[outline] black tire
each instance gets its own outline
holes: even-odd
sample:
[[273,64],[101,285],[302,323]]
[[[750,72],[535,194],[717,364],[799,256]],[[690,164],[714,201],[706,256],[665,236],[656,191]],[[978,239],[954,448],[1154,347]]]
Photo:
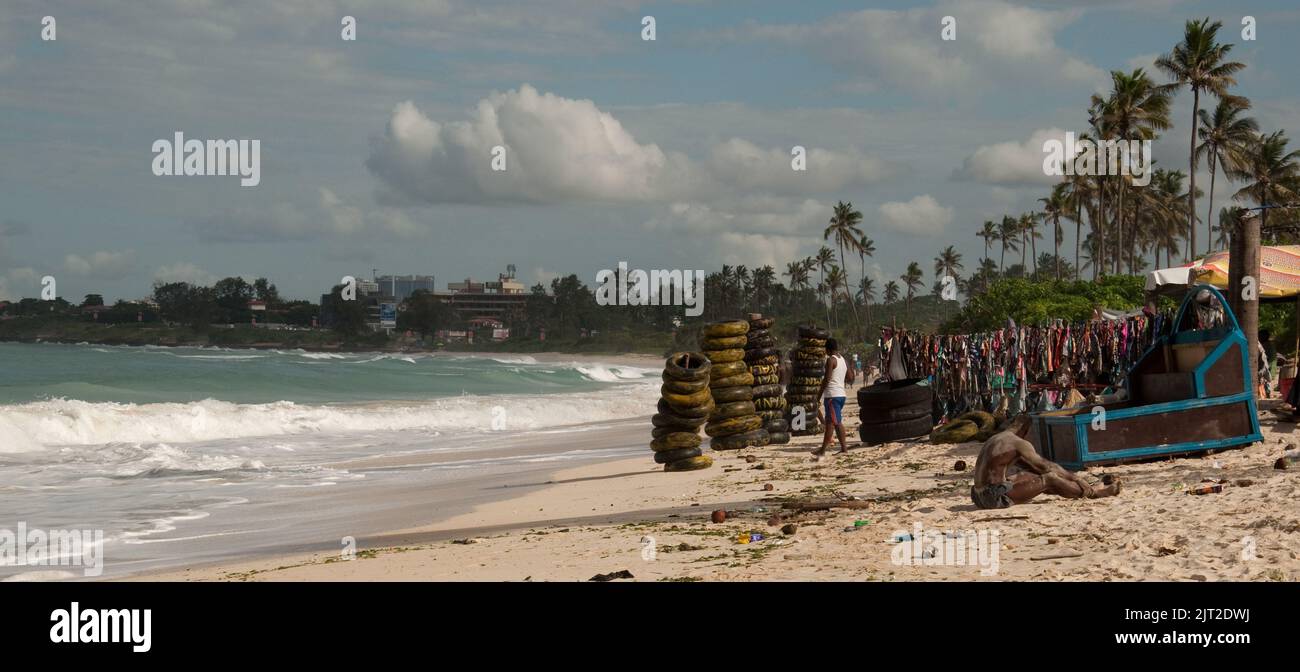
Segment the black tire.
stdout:
[[688,394],[693,393],[708,387],[709,380],[705,379],[690,381],[678,380],[671,378],[666,372],[661,376],[664,384],[661,389],[666,389],[679,394]]
[[715,439],[719,437],[749,432],[760,429],[763,423],[761,418],[756,415],[750,415],[709,421],[705,426],[705,431],[708,436]]
[[717,405],[713,412],[709,417],[711,421],[742,416],[753,415],[757,412],[753,401],[741,401],[731,402]]
[[754,398],[775,397],[782,395],[782,390],[780,384],[762,384],[751,387]]
[[777,432],[786,432],[789,428],[788,422],[783,419],[772,419],[765,422],[764,428],[770,432],[768,433]]
[[767,431],[760,428],[755,430],[718,437],[711,438],[710,447],[715,450],[736,450],[751,446],[764,446],[770,442],[770,436]]
[[774,323],[774,318],[758,318],[749,320],[751,331],[758,329],[769,329]]
[[657,406],[657,410],[662,414],[669,414],[684,418],[705,418],[709,416],[715,408],[715,404],[711,399],[706,403],[690,407],[679,407],[672,404],[662,398]]
[[753,383],[753,375],[747,372],[728,377],[712,380],[711,387],[715,389],[719,389],[734,386],[743,386],[752,387]]
[[734,348],[723,350],[707,350],[703,352],[710,360],[715,365],[731,362],[743,361],[746,351],[742,348]]
[[664,472],[688,471],[705,469],[713,465],[712,457],[705,455],[682,459],[665,464]]
[[932,402],[933,390],[930,386],[917,385],[923,378],[914,378],[880,383],[860,389],[857,393],[857,397],[860,408],[890,409],[925,404],[928,408]]
[[674,431],[691,432],[696,431],[707,422],[707,417],[695,418],[688,418],[672,414],[660,413],[652,416],[652,424],[656,427],[665,427],[674,429]]
[[732,387],[712,389],[712,398],[716,404],[722,404],[741,401],[751,401],[753,398],[753,387],[743,386],[732,386]]
[[719,338],[745,335],[749,330],[749,322],[742,320],[735,320],[733,321],[723,321],[711,323],[704,328],[703,334],[705,338]]
[[897,422],[909,420],[925,416],[931,416],[931,407],[927,401],[909,406],[893,408],[879,408],[872,406],[859,406],[859,418],[863,424],[875,424],[887,422]]
[[927,436],[933,427],[929,414],[915,419],[889,423],[867,424],[860,425],[859,433],[862,443],[866,445],[877,445],[897,440]]
[[735,361],[733,362],[722,363],[713,365],[709,375],[711,380],[738,375],[749,372],[750,366],[742,361]]
[[747,340],[746,349],[773,348],[775,347],[776,343],[775,339],[770,336]]
[[706,356],[698,352],[678,352],[667,358],[665,365],[665,374],[676,380],[689,381],[696,381],[708,378],[711,367],[711,362]]
[[799,338],[807,338],[828,339],[830,336],[827,330],[819,328],[807,326],[800,326],[797,331]]
[[766,375],[761,375],[755,374],[754,385],[756,387],[767,385],[779,385],[780,379],[779,375],[774,374]]
[[732,336],[734,337],[712,338],[701,339],[700,346],[702,350],[722,350],[746,347],[748,341],[746,336]]
[[709,390],[705,387],[691,393],[685,394],[672,392],[665,383],[661,388],[661,398],[675,408],[692,408],[707,404],[712,398]]
[[826,339],[801,338],[796,342],[797,349],[812,348],[824,348],[826,344]]
[[752,362],[776,355],[776,351],[775,348],[759,348],[761,349],[746,350],[744,358],[746,362]]
[[702,449],[698,447],[692,448],[684,448],[662,451],[654,453],[654,462],[661,464],[665,464],[691,458],[700,456],[702,453]]
[[692,432],[673,432],[664,437],[658,438],[651,442],[650,447],[656,452],[661,452],[685,448],[698,448],[701,444],[702,438],[698,433]]
[[766,364],[764,365],[751,365],[749,368],[749,372],[757,377],[763,375],[779,375],[779,367],[775,365]]
[[751,343],[755,340],[765,338],[770,336],[769,330],[764,328],[757,329],[751,328],[751,329],[746,336]]
[[790,440],[790,434],[787,432],[775,432],[769,431],[769,445],[781,445],[788,444]]

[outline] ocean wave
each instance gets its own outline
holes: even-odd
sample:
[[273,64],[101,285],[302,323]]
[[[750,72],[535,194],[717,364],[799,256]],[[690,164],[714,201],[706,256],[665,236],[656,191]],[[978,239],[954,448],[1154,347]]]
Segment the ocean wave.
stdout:
[[209,399],[197,402],[137,404],[60,399],[0,406],[0,454],[41,451],[49,446],[103,445],[112,443],[165,444],[315,433],[330,434],[405,430],[486,432],[494,429],[525,430],[644,416],[652,413],[659,386],[649,383],[621,386],[617,391],[532,395],[460,396],[420,402],[401,401],[354,404],[309,405],[285,401],[263,404],[240,404]]

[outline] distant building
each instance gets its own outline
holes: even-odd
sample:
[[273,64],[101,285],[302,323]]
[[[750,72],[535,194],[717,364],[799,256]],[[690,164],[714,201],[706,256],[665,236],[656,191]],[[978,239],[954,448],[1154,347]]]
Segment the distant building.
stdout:
[[416,290],[422,290],[432,293],[436,292],[435,280],[433,275],[412,275],[406,276],[397,276],[391,275],[379,276],[375,281],[378,286],[377,291],[382,291],[385,295],[390,296],[397,302],[403,301],[410,297]]
[[450,305],[461,319],[471,324],[476,323],[482,324],[491,321],[499,325],[508,321],[511,312],[523,309],[528,299],[524,285],[515,279],[513,266],[505,274],[499,274],[497,281],[477,282],[468,277],[462,282],[452,282],[447,285],[448,291],[437,293],[438,297]]

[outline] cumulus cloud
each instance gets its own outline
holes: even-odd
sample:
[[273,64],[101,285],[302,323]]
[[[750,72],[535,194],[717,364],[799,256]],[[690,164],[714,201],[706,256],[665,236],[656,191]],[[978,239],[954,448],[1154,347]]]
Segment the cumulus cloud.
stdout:
[[906,202],[889,202],[882,204],[879,208],[881,223],[884,227],[905,233],[932,235],[940,234],[953,220],[953,209],[939,204],[932,196],[927,194],[918,196]]
[[16,301],[22,298],[25,293],[34,296],[39,288],[38,276],[34,268],[29,267],[13,268],[0,275],[0,301]]
[[1066,132],[1058,128],[1035,130],[1028,139],[1022,142],[1010,141],[980,147],[970,156],[965,159],[962,166],[954,171],[954,179],[975,181],[983,183],[1023,185],[1054,184],[1060,177],[1046,174],[1043,168],[1043,162],[1046,155],[1043,149],[1045,141],[1052,140],[1064,142]]
[[[729,30],[711,32],[707,39],[755,40],[803,46],[840,69],[861,78],[845,85],[860,92],[898,86],[913,91],[949,96],[1017,81],[1026,76],[1045,83],[1060,83],[1070,86],[1104,81],[1106,73],[1063,50],[1055,41],[1055,35],[1082,15],[1077,9],[1052,10],[1020,6],[1000,0],[966,0],[962,2],[902,10],[869,9],[833,16],[811,24],[749,24]],[[956,18],[956,40],[947,41],[938,39],[944,16]]]
[[[481,100],[468,120],[442,123],[429,118],[410,101],[396,105],[383,134],[373,139],[367,167],[381,182],[380,201],[404,204],[468,203],[652,202],[665,200],[702,201],[726,189],[791,193],[824,192],[883,179],[891,172],[885,163],[854,150],[830,150],[809,146],[805,172],[791,169],[791,148],[764,148],[737,137],[714,146],[699,160],[637,140],[612,114],[598,108],[593,101],[564,98],[523,84],[519,89],[493,94]],[[504,148],[505,170],[493,170],[492,161],[495,147]]]
[[215,283],[218,278],[195,264],[188,262],[179,262],[174,264],[163,266],[157,269],[154,274],[154,280],[163,283],[184,282],[196,285],[210,285]]
[[124,278],[134,270],[135,264],[135,256],[133,251],[104,251],[100,250],[84,257],[77,254],[69,254],[65,256],[63,267],[66,272],[75,275],[108,280],[118,280]]
[[385,233],[400,236],[413,236],[421,230],[402,210],[386,207],[363,209],[344,200],[328,188],[320,187],[315,200],[305,205],[282,201],[267,207],[247,207],[222,211],[191,220],[191,224],[203,240],[213,242],[254,242],[293,241],[317,239],[328,240]]

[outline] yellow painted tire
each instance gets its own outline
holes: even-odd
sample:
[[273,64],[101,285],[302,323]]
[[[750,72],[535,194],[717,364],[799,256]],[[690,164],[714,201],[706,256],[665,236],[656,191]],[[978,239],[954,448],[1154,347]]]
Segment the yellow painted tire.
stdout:
[[703,389],[707,389],[710,382],[706,379],[695,381],[674,380],[665,373],[662,377],[664,383],[660,390],[666,390],[678,394],[690,394],[698,392]]
[[767,375],[759,375],[755,374],[754,381],[754,386],[773,385],[779,385],[780,380],[780,376],[775,374]]
[[712,457],[705,455],[698,456],[676,461],[665,464],[664,470],[667,472],[675,472],[697,470],[704,469],[710,467],[713,463]]
[[750,328],[748,321],[739,320],[734,321],[727,321],[717,322],[707,325],[704,329],[703,333],[705,338],[720,338],[740,336],[746,335]]
[[661,388],[661,394],[662,398],[675,408],[692,408],[703,405],[712,399],[711,391],[706,387],[693,393],[683,394],[672,392],[665,383]]
[[712,438],[709,446],[715,450],[736,450],[751,446],[759,447],[769,445],[771,439],[769,433],[763,429],[756,429],[750,431]]
[[735,386],[753,386],[753,375],[747,372],[737,375],[714,380],[711,384],[712,388],[718,389]]
[[657,407],[658,413],[673,415],[685,418],[695,418],[708,417],[716,407],[710,396],[706,403],[694,406],[686,407],[681,407],[675,406],[667,402],[667,400],[661,399]]
[[737,336],[718,338],[707,338],[702,340],[700,344],[703,350],[721,350],[739,348],[744,348],[747,343],[747,336]]
[[709,417],[711,423],[723,419],[751,415],[756,413],[755,405],[753,401],[738,401],[717,405]]
[[701,353],[695,352],[677,352],[668,357],[665,363],[665,374],[675,380],[696,381],[708,378],[711,367],[711,361]]
[[707,422],[707,417],[693,418],[688,418],[671,414],[658,413],[652,416],[652,424],[656,427],[666,427],[686,432],[696,431]]
[[762,364],[760,365],[750,365],[749,368],[750,373],[756,376],[769,375],[779,375],[778,365]]
[[973,441],[979,432],[979,427],[970,420],[957,419],[933,430],[930,435],[931,442],[937,444],[955,444]]
[[747,415],[708,422],[705,426],[705,433],[711,437],[718,437],[751,431],[761,428],[763,421],[758,415]]
[[713,389],[711,392],[713,400],[716,404],[721,404],[742,401],[749,401],[753,399],[753,388],[749,386],[732,386],[730,387]]
[[733,349],[719,350],[706,350],[704,354],[707,356],[714,365],[739,361],[743,362],[745,350],[738,348]]
[[656,452],[685,448],[696,448],[700,446],[702,442],[702,438],[698,433],[684,432],[673,432],[664,437],[658,438],[651,442],[650,447]]
[[713,364],[710,374],[710,378],[714,380],[742,374],[750,370],[748,366],[744,361],[734,361],[725,363]]

